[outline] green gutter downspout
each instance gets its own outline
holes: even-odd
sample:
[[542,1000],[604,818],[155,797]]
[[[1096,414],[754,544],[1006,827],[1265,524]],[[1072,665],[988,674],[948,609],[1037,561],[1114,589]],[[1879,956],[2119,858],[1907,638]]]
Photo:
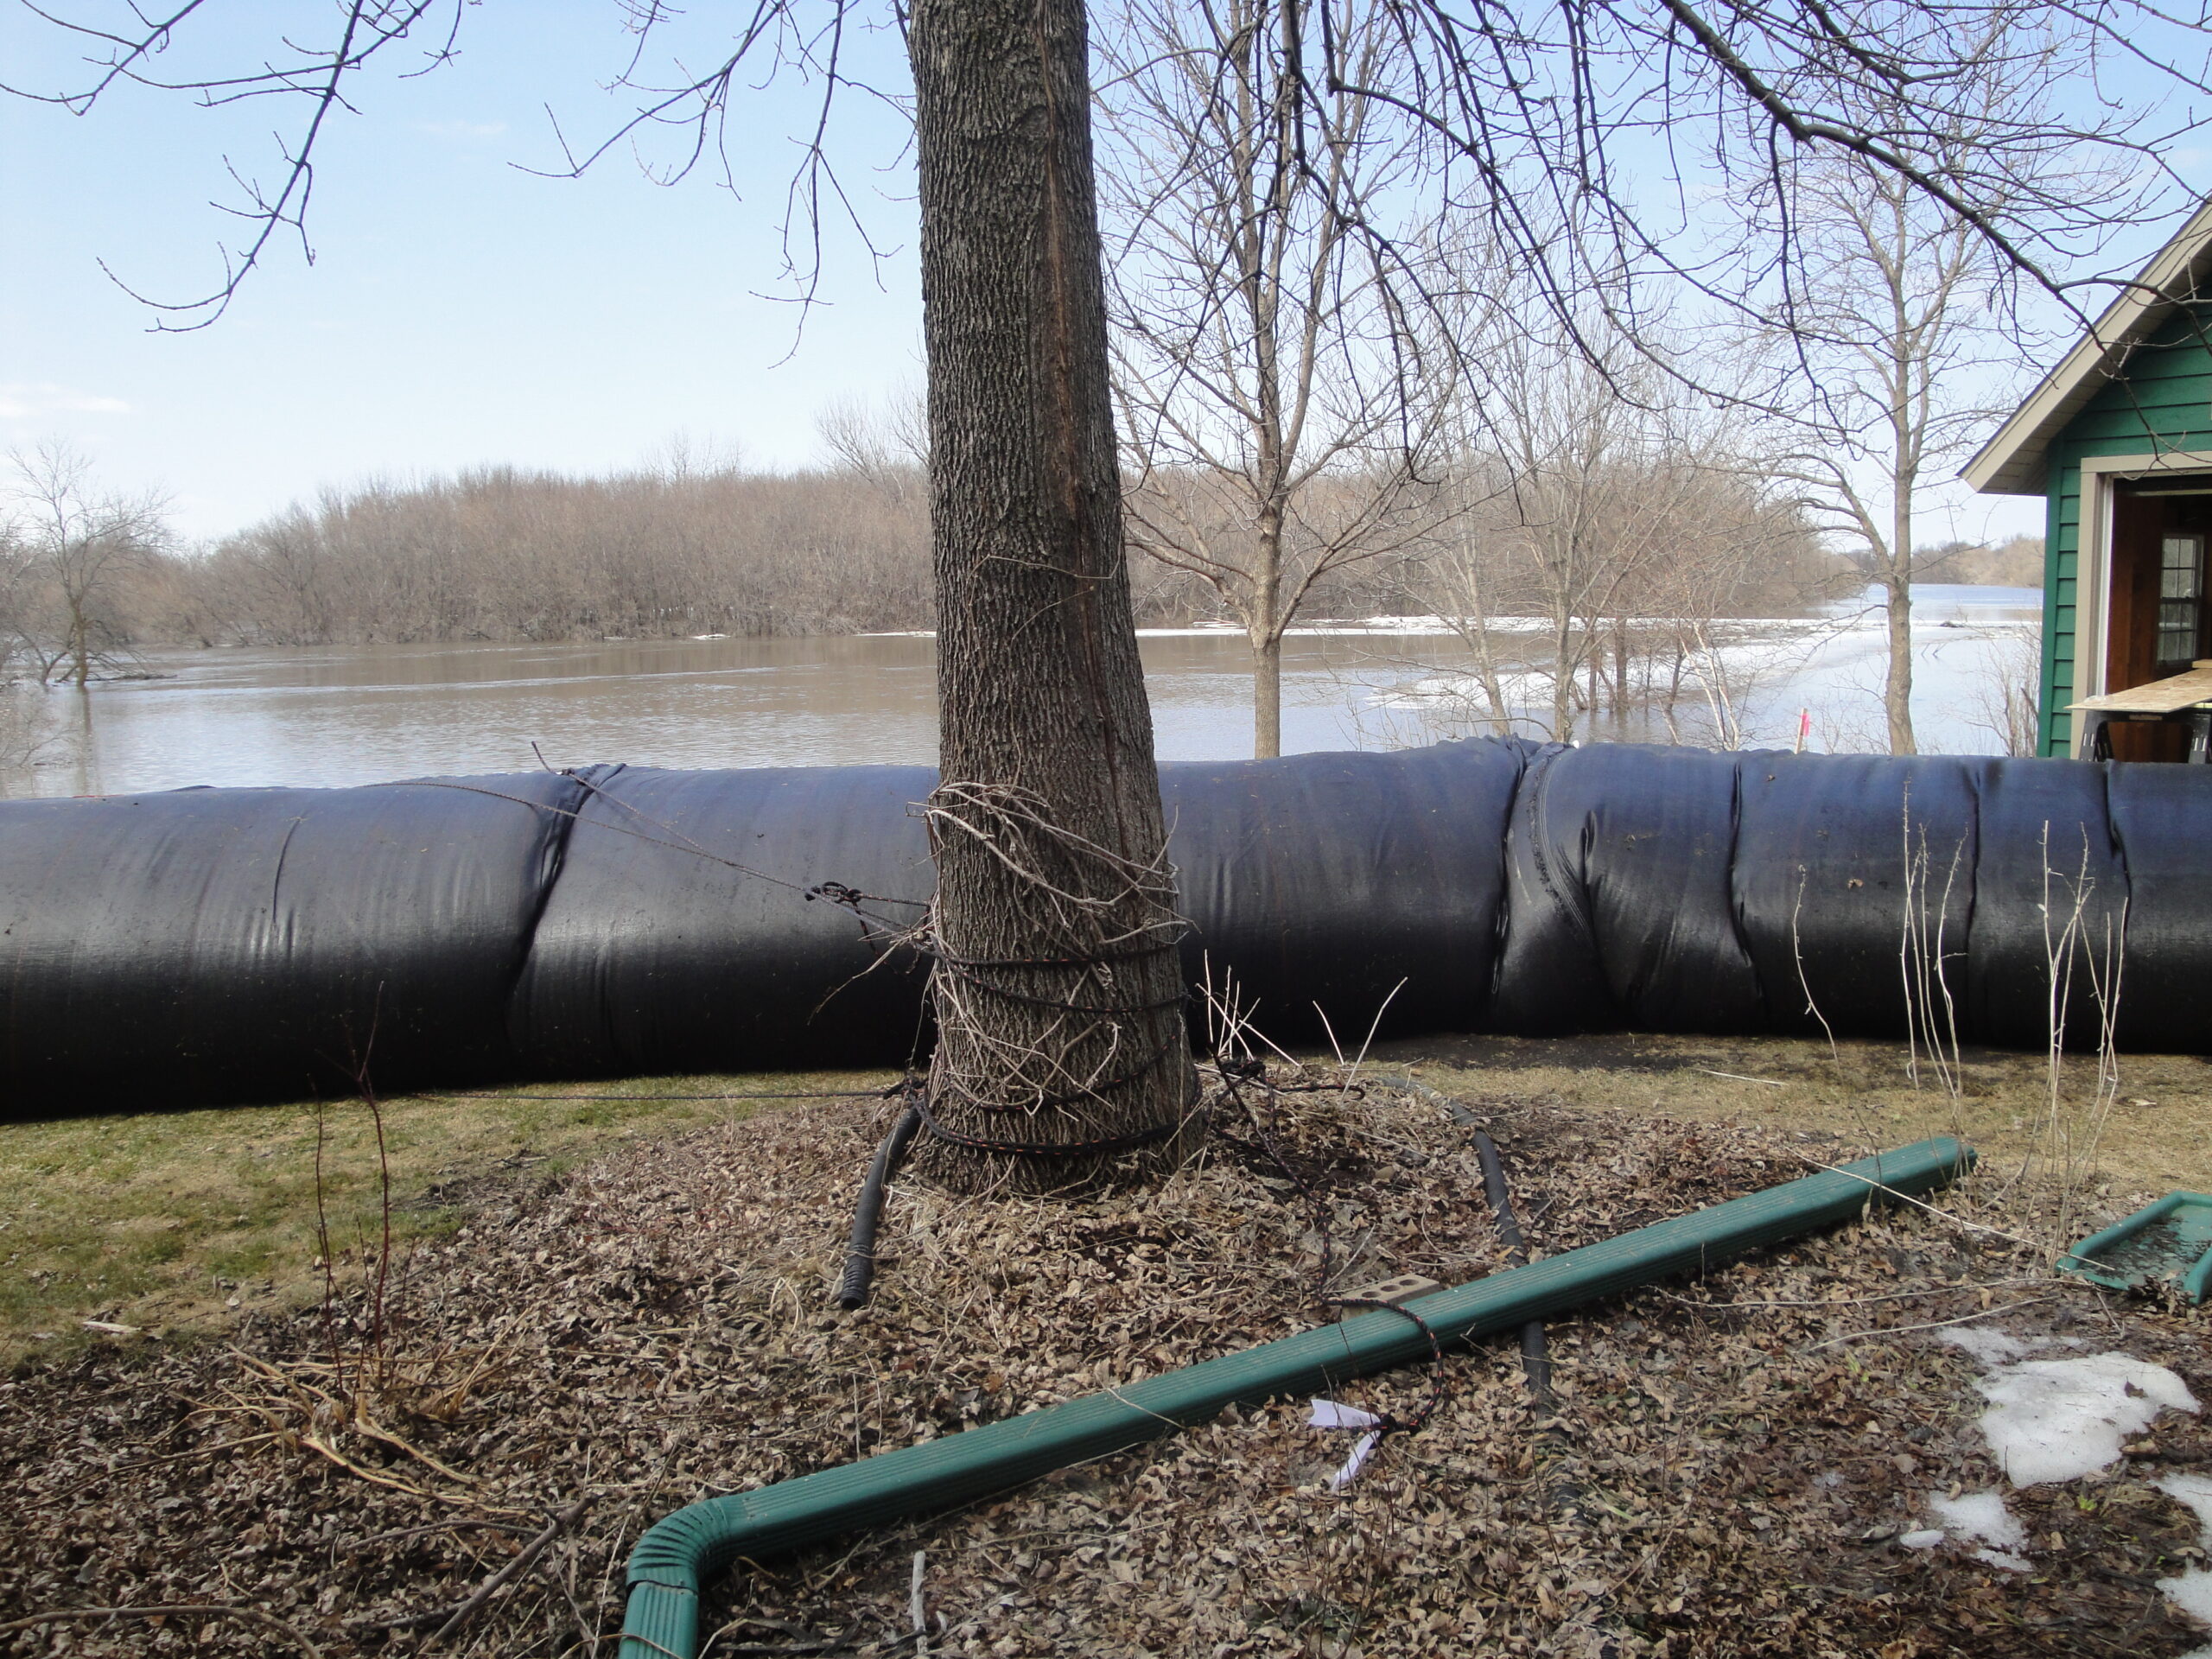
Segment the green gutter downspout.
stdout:
[[[663,1520],[642,1535],[628,1563],[630,1596],[619,1659],[696,1659],[701,1583],[741,1557],[759,1559],[972,1500],[1212,1418],[1224,1407],[1328,1390],[1344,1379],[1427,1357],[1429,1340],[1409,1319],[1378,1311],[1184,1369],[757,1490],[702,1500]],[[1440,1341],[1466,1339],[1553,1316],[1591,1301],[1859,1216],[1878,1190],[1912,1195],[1938,1187],[1972,1166],[1973,1154],[1945,1136],[1851,1163],[1411,1302]]]

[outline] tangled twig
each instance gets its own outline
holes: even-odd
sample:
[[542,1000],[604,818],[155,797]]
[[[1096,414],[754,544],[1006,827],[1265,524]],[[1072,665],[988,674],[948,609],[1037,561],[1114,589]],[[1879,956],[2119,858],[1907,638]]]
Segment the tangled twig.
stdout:
[[[1173,960],[1186,925],[1175,912],[1173,876],[1163,851],[1147,861],[1128,858],[1058,823],[1039,796],[1017,786],[943,782],[921,809],[934,848],[979,850],[1016,883],[1024,931],[1036,940],[1019,956],[957,948],[945,938],[934,906],[897,939],[931,961],[930,998],[939,1034],[922,1122],[933,1139],[988,1154],[1043,1160],[1101,1159],[1180,1135],[1203,1109],[1192,1089],[1169,1118],[1132,1125],[1117,1104],[1185,1055],[1184,995]],[[1009,1136],[983,1128],[994,1116],[1058,1122],[1056,1132]]]
[[52,1610],[0,1624],[0,1636],[56,1622],[163,1617],[192,1618],[231,1618],[276,1630],[297,1645],[311,1659],[321,1659],[321,1649],[293,1624],[261,1609],[240,1605],[216,1604],[162,1604],[141,1605]]

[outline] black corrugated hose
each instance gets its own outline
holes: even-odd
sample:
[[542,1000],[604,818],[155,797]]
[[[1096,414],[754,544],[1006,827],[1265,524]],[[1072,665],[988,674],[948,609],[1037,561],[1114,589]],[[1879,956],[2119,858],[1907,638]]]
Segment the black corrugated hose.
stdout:
[[837,1300],[841,1308],[849,1312],[867,1304],[875,1263],[874,1243],[885,1186],[901,1164],[922,1123],[919,1107],[910,1103],[876,1152],[860,1195],[849,1244],[848,1260]]
[[[1472,1137],[1483,1173],[1485,1193],[1507,1251],[1509,1263],[1516,1268],[1527,1264],[1527,1246],[1513,1209],[1503,1172],[1495,1144],[1486,1133],[1477,1129]],[[1543,1324],[1541,1320],[1529,1320],[1521,1329],[1523,1373],[1531,1395],[1540,1403],[1550,1402],[1550,1366]]]

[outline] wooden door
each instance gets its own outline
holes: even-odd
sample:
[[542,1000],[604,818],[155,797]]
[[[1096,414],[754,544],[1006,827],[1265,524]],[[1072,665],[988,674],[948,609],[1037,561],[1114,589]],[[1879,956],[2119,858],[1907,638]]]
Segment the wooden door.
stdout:
[[[2206,577],[2212,573],[2212,474],[2156,482],[2115,483],[2105,691],[2125,690],[2179,673],[2208,655]],[[2112,728],[2114,757],[2125,760],[2182,761],[2187,752],[2186,729],[2183,725],[2116,722]]]

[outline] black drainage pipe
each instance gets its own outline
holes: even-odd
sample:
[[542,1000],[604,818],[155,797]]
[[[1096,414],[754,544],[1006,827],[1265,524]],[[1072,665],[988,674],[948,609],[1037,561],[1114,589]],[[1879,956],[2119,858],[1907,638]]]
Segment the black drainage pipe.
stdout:
[[866,1305],[874,1269],[876,1231],[883,1201],[884,1188],[900,1166],[921,1124],[919,1109],[910,1103],[877,1150],[860,1194],[849,1240],[847,1262],[838,1298],[839,1306],[849,1312]]
[[[1472,1138],[1483,1173],[1485,1192],[1511,1267],[1522,1267],[1529,1262],[1526,1243],[1515,1214],[1502,1165],[1493,1141],[1486,1132],[1476,1130]],[[1548,1405],[1551,1401],[1551,1370],[1544,1326],[1541,1319],[1529,1319],[1521,1328],[1522,1363],[1529,1391],[1537,1403]]]

